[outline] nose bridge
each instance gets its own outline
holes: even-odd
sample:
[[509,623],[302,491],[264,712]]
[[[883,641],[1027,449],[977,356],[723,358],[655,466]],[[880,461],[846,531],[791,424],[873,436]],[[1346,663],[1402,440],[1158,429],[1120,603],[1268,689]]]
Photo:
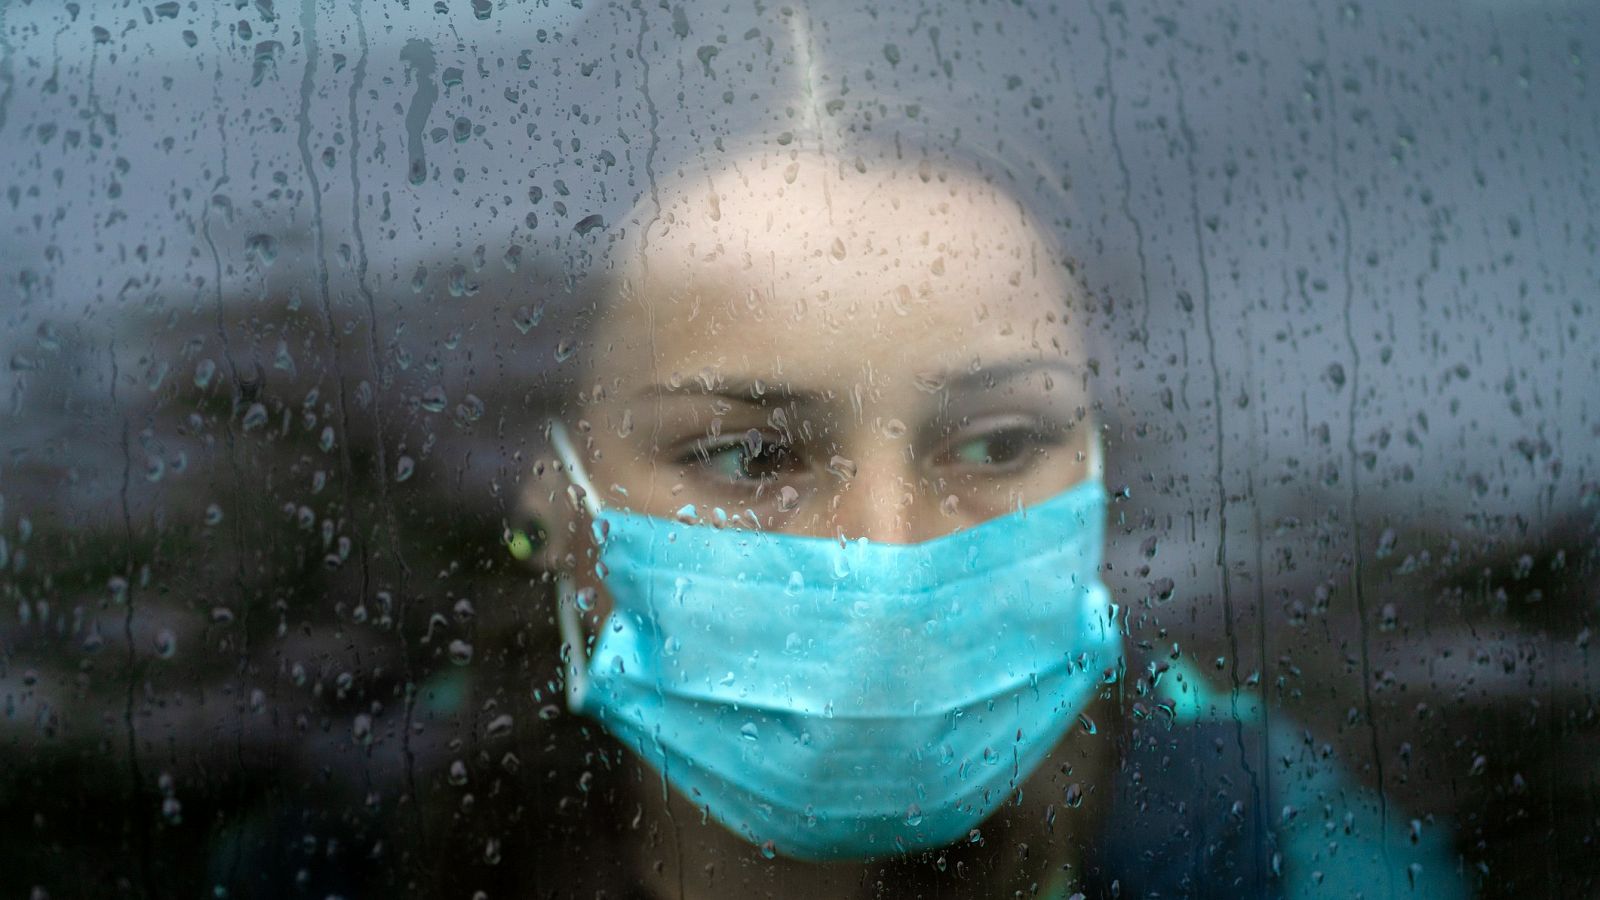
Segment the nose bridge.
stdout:
[[885,447],[858,461],[855,474],[839,489],[834,517],[836,527],[850,538],[864,537],[873,542],[884,543],[910,543],[917,540],[917,525],[911,514],[913,509],[901,501],[915,478],[905,454],[892,447]]

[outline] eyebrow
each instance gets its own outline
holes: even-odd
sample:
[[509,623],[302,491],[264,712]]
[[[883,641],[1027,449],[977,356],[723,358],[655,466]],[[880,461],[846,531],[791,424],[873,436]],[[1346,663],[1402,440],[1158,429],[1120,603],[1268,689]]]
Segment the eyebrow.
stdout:
[[946,389],[967,390],[991,388],[1003,382],[1015,380],[1043,372],[1053,372],[1069,378],[1077,378],[1080,373],[1073,367],[1064,362],[1050,360],[1031,359],[1006,361],[990,365],[985,365],[974,371],[967,371],[951,376],[945,385]]
[[[828,400],[828,392],[793,387],[779,383],[758,383],[752,380],[721,380],[711,388],[698,379],[690,379],[676,386],[664,383],[647,386],[639,391],[639,397],[682,396],[715,396],[748,405],[760,405],[771,401],[799,405],[820,405]],[[1064,362],[1032,359],[1007,361],[952,375],[939,374],[946,378],[942,390],[968,391],[991,388],[1001,383],[1044,372],[1053,372],[1074,379],[1081,373]]]
[[715,396],[748,405],[760,405],[772,401],[802,405],[822,404],[827,398],[825,392],[805,389],[797,389],[781,384],[740,380],[721,380],[713,387],[708,387],[698,379],[693,379],[676,386],[669,384],[654,384],[640,390],[638,396],[643,397],[680,396]]

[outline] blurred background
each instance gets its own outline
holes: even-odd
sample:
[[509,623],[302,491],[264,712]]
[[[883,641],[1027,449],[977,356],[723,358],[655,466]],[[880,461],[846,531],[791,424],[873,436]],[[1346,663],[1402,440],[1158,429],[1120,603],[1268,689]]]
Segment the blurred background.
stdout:
[[0,11],[0,848],[0,890],[8,896],[587,896],[616,887],[610,859],[636,821],[616,743],[565,712],[550,585],[505,553],[517,489],[548,454],[539,422],[581,387],[588,303],[579,286],[659,175],[715,159],[725,135],[781,137],[810,115],[857,127],[933,127],[988,148],[1020,148],[1071,202],[1057,222],[1094,302],[1077,314],[1089,332],[1114,505],[1106,576],[1138,649],[1179,653],[1416,816],[1453,821],[1460,864],[1485,896],[1596,896],[1600,762],[1591,654],[1600,563],[1600,7],[1574,0],[1190,2],[686,4],[492,0],[84,4],[12,0]]

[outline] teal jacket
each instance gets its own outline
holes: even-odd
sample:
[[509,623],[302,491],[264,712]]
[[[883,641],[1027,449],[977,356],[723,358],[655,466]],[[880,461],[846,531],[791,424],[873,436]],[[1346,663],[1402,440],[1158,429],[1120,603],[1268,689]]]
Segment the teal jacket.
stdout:
[[1454,847],[1449,823],[1434,817],[1414,817],[1374,791],[1358,784],[1314,741],[1283,716],[1264,716],[1259,695],[1218,693],[1182,662],[1161,674],[1152,693],[1134,708],[1114,784],[1110,817],[1077,878],[1046,886],[1041,896],[1062,900],[1081,891],[1086,897],[1313,898],[1320,900],[1411,898],[1454,900],[1473,896]]

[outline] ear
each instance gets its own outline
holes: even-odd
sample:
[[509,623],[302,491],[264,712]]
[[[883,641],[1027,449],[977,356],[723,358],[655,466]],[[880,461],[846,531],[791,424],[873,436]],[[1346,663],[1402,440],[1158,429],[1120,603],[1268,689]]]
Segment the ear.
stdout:
[[[570,476],[552,443],[547,443],[543,454],[535,459],[525,471],[518,497],[517,508],[528,543],[524,564],[555,576],[564,576],[573,589],[592,597],[592,605],[581,607],[589,611],[579,614],[592,633],[596,633],[613,608],[613,603],[598,571],[599,546],[595,537],[593,518],[582,500],[583,492],[576,482],[587,480]],[[570,448],[568,455],[582,454],[581,462],[586,462],[590,449],[585,434]]]
[[507,523],[510,552],[529,567],[557,574],[576,574],[593,567],[591,529],[588,516],[572,498],[571,483],[562,466],[547,445],[531,462],[525,463],[512,521]]

